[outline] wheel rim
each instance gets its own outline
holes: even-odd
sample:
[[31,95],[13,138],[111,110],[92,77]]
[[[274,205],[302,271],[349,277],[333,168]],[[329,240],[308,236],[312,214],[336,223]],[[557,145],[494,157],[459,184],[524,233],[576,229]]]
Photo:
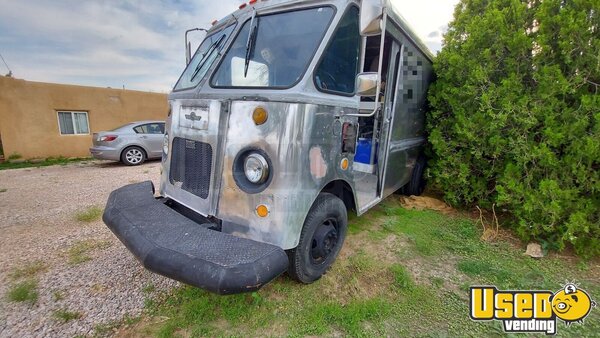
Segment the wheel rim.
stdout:
[[141,151],[137,149],[131,149],[126,152],[126,158],[129,163],[136,164],[140,163],[142,161],[143,155]]
[[333,254],[338,243],[338,239],[339,239],[336,220],[332,218],[328,218],[317,228],[311,241],[310,257],[313,264],[322,264]]

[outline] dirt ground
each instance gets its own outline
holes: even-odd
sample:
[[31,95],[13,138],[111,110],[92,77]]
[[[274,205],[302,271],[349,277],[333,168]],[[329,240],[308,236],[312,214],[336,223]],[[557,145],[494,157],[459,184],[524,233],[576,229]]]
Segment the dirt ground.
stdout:
[[[173,287],[178,283],[146,271],[141,266],[103,223],[98,215],[90,221],[77,220],[77,215],[87,211],[103,209],[110,191],[124,185],[149,180],[157,184],[160,177],[160,162],[153,161],[136,167],[128,167],[118,163],[102,161],[90,161],[62,166],[6,170],[0,172],[0,337],[72,336],[93,334],[101,325],[109,325],[128,316],[136,316],[141,313],[145,299],[156,293]],[[18,271],[36,264],[39,268],[25,279],[37,281],[38,299],[34,302],[13,302],[7,295],[10,289],[23,280],[14,274]],[[78,319],[65,321],[61,313],[73,313]]]

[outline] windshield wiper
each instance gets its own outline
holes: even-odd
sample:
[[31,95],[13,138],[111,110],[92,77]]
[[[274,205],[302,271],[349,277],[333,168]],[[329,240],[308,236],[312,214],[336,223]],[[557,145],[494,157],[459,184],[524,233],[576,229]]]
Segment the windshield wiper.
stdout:
[[226,34],[222,34],[219,39],[214,42],[211,45],[207,50],[207,51],[202,57],[200,61],[196,67],[189,81],[193,81],[196,76],[198,75],[200,70],[208,58],[221,43],[223,39],[224,39]]
[[248,38],[246,46],[246,50],[244,68],[244,77],[248,76],[247,75],[250,59],[253,54],[255,45],[258,26],[258,18],[256,18],[256,10],[254,9],[253,11]]

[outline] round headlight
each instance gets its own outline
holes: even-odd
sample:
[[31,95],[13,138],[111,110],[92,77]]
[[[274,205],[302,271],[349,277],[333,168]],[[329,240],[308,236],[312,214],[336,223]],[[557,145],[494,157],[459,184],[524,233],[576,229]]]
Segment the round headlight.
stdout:
[[255,184],[259,184],[265,182],[268,177],[269,173],[269,169],[267,160],[261,155],[256,153],[251,153],[253,154],[248,155],[244,161],[244,172],[247,179],[251,182]]
[[167,133],[165,133],[163,140],[163,150],[164,154],[168,154],[169,146],[169,137]]

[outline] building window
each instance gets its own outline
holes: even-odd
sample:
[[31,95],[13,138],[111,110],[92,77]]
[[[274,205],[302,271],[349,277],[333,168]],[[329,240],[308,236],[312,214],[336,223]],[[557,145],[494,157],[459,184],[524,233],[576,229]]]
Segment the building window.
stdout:
[[58,117],[59,127],[61,135],[70,135],[85,134],[89,134],[88,112],[70,111],[58,111]]

